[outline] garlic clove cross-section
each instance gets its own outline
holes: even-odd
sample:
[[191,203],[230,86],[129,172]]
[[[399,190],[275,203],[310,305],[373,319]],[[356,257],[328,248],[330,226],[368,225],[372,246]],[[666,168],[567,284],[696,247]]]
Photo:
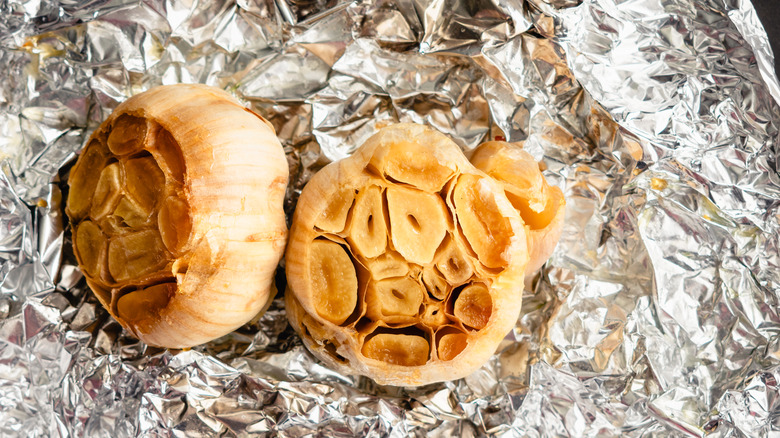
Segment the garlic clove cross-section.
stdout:
[[274,274],[284,250],[287,233],[283,204],[289,170],[283,149],[270,124],[224,91],[204,85],[159,86],[122,102],[93,134],[70,173],[66,211],[71,221],[75,254],[91,289],[110,313],[130,333],[150,345],[182,349],[207,342],[235,330],[261,312],[275,295]]
[[526,274],[531,274],[540,268],[551,255],[560,238],[563,226],[565,211],[565,199],[560,188],[549,185],[540,170],[538,164],[530,154],[522,149],[522,143],[510,143],[503,141],[491,141],[482,144],[475,149],[470,160],[474,166],[503,184],[507,197],[519,212],[527,228],[528,248],[530,258]]
[[309,349],[328,365],[348,373],[368,376],[381,384],[408,386],[461,378],[473,372],[491,356],[519,317],[525,269],[528,261],[526,228],[519,214],[506,196],[502,185],[474,168],[454,142],[435,130],[416,124],[398,124],[380,130],[350,157],[328,165],[312,177],[300,195],[292,223],[286,257],[287,291],[285,296],[289,320]]

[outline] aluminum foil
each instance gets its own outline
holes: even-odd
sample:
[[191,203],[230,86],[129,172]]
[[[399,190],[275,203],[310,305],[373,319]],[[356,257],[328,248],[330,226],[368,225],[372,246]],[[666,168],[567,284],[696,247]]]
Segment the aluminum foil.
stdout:
[[[96,0],[92,1],[0,0],[0,225],[0,435],[7,436],[626,436],[767,436],[779,433],[780,387],[780,241],[780,181],[776,167],[780,92],[767,39],[749,0],[366,0],[349,3],[333,0]],[[205,82],[232,92],[272,121],[287,151],[292,177],[286,207],[289,214],[303,185],[322,165],[348,155],[379,126],[401,120],[428,124],[454,137],[465,151],[496,135],[521,142],[544,165],[548,180],[564,189],[568,209],[563,236],[550,262],[526,284],[522,317],[487,365],[465,379],[415,388],[381,387],[364,378],[337,374],[314,360],[287,324],[281,298],[276,298],[267,314],[225,337],[185,352],[152,349],[127,336],[86,288],[72,255],[61,190],[82,141],[121,101],[154,85],[181,82]]]

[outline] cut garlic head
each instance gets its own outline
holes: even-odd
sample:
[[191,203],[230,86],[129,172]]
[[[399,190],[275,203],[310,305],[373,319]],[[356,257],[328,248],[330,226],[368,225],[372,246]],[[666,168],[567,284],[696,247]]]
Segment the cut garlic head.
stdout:
[[539,169],[539,165],[530,154],[523,150],[521,144],[501,141],[492,141],[481,144],[473,153],[471,161],[474,166],[502,183],[508,198],[518,211],[527,227],[529,261],[526,273],[530,274],[539,269],[551,255],[561,235],[565,210],[565,200],[560,188],[549,185]]
[[286,257],[288,289],[285,295],[289,320],[310,350],[324,362],[347,373],[365,375],[382,384],[410,386],[460,378],[472,373],[493,354],[499,343],[515,324],[520,312],[524,274],[528,260],[525,227],[520,216],[505,195],[501,185],[472,166],[455,143],[434,130],[419,125],[401,124],[381,129],[350,157],[327,166],[315,175],[303,189],[295,211]]
[[149,345],[182,349],[203,343],[232,332],[258,314],[275,295],[274,274],[285,247],[287,232],[282,206],[288,177],[287,159],[271,125],[223,91],[203,85],[176,85],[153,88],[122,103],[93,134],[70,174],[66,212],[71,220],[75,255],[92,291],[123,327]]

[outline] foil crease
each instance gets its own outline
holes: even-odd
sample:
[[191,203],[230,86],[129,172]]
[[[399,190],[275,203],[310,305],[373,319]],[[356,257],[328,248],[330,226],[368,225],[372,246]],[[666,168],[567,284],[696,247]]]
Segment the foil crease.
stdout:
[[[39,436],[636,436],[766,436],[778,433],[780,354],[778,207],[780,203],[777,154],[780,91],[767,38],[749,0],[491,0],[467,2],[445,0],[317,1],[279,0],[198,2],[171,0],[65,2],[16,0],[0,3],[0,147],[0,435]],[[543,163],[548,180],[564,189],[568,211],[562,240],[548,264],[526,284],[522,317],[491,360],[468,378],[416,388],[381,387],[366,379],[336,373],[314,360],[288,325],[281,297],[263,316],[227,336],[186,352],[153,349],[127,336],[87,289],[72,254],[62,195],[70,166],[88,134],[124,99],[153,86],[180,82],[208,83],[230,91],[272,121],[285,147],[292,176],[285,207],[289,215],[304,183],[326,163],[347,156],[380,126],[399,121],[426,123],[453,137],[465,151],[497,135],[517,142]]]

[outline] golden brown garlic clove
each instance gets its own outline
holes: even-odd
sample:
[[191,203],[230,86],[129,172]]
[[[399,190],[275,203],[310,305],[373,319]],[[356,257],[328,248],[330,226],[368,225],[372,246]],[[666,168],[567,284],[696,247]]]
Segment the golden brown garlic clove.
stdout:
[[92,206],[89,213],[90,217],[95,220],[99,220],[114,211],[122,198],[124,181],[122,170],[122,166],[118,161],[107,166],[102,170],[94,192]]
[[223,91],[202,85],[162,86],[134,96],[120,105],[94,133],[70,173],[66,212],[71,220],[75,253],[90,286],[104,306],[129,331],[148,344],[180,349],[200,344],[226,334],[244,324],[264,308],[275,293],[274,272],[285,247],[286,231],[283,200],[289,171],[283,150],[270,125]]
[[382,189],[378,186],[369,186],[357,194],[348,237],[350,243],[359,253],[368,258],[376,257],[384,253],[387,243],[387,228],[384,216]]
[[399,254],[395,252],[388,251],[374,259],[365,261],[373,279],[378,280],[393,277],[401,277],[406,276],[409,271],[409,266],[407,261]]
[[484,328],[487,324],[493,311],[492,298],[486,286],[479,283],[466,286],[458,295],[454,303],[453,313],[455,317],[466,325],[478,330]]
[[491,190],[489,186],[490,180],[473,175],[463,175],[454,186],[453,199],[462,233],[469,245],[476,253],[480,262],[488,268],[499,268],[506,265],[508,256],[507,251],[515,235],[512,231],[513,223],[499,209],[496,203],[497,196],[506,199],[502,194],[498,194]]
[[108,132],[107,143],[109,150],[115,155],[126,155],[135,153],[144,149],[148,127],[148,120],[143,117],[138,117],[127,114],[120,114],[113,122],[112,126]]
[[322,317],[335,324],[340,324],[346,320],[353,311],[357,302],[358,288],[356,271],[352,261],[347,253],[339,244],[325,240],[317,240],[311,244],[311,260],[309,276],[311,283],[312,295],[318,314]]
[[93,137],[89,142],[76,163],[71,170],[69,178],[69,194],[66,204],[66,211],[70,218],[82,219],[88,212],[93,202],[93,197],[101,175],[101,171],[106,165],[109,158],[109,153],[104,143],[95,138]]
[[372,337],[365,341],[361,351],[364,356],[384,363],[409,367],[417,366],[421,366],[428,362],[429,352],[429,343],[423,337],[412,335],[382,333]]
[[491,141],[482,144],[475,150],[471,158],[472,164],[503,184],[507,197],[520,214],[528,229],[528,246],[530,258],[526,273],[530,274],[539,269],[551,255],[561,235],[565,210],[565,200],[562,191],[557,187],[549,185],[539,169],[539,165],[532,156],[522,149],[522,144],[499,141]]
[[[292,326],[300,333],[305,345],[327,364],[350,373],[366,375],[383,384],[416,385],[464,377],[485,362],[518,319],[527,257],[525,229],[519,215],[505,196],[502,186],[473,167],[455,143],[436,131],[419,125],[401,124],[381,129],[350,157],[321,169],[304,187],[294,215],[286,258],[288,288],[286,301]],[[329,254],[325,260],[320,245],[330,245],[338,254]],[[347,268],[319,268],[326,264]]]
[[375,321],[394,322],[408,320],[417,314],[422,303],[424,291],[423,287],[415,280],[407,277],[390,278],[372,282],[368,287],[365,298],[366,308],[366,316]]
[[445,361],[450,361],[456,357],[467,347],[469,338],[467,334],[456,330],[448,330],[450,331],[445,331],[438,337],[437,350],[437,354],[440,360]]
[[435,266],[425,266],[422,272],[422,281],[431,297],[437,300],[444,300],[446,297],[448,292],[452,289],[452,285],[450,283],[438,270]]
[[437,255],[436,264],[436,268],[443,276],[449,284],[455,285],[459,285],[466,282],[473,274],[473,268],[469,259],[459,247],[455,240],[449,239],[445,242],[444,250]]
[[442,199],[434,194],[397,187],[388,187],[386,194],[389,213],[389,220],[392,231],[392,242],[395,248],[407,261],[422,265],[430,263],[447,230],[447,216],[446,207]]

